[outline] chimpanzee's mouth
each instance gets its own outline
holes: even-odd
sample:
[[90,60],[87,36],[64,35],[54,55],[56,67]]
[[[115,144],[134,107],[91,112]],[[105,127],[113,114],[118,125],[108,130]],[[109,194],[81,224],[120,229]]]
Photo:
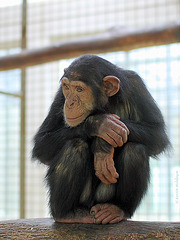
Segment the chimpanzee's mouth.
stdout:
[[83,112],[83,114],[77,117],[73,118],[67,118],[68,121],[73,121],[77,120],[83,116],[84,114]]

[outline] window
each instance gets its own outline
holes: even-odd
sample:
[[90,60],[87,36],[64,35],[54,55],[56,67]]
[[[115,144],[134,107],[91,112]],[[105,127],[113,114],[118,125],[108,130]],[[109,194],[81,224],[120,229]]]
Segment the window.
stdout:
[[[0,72],[0,177],[0,219],[11,218],[19,218],[19,209],[20,187],[20,169],[19,165],[20,153],[20,140],[21,112],[21,100],[18,94],[20,93],[21,85],[21,74],[20,70],[12,70],[14,71]],[[13,53],[20,51],[19,49],[12,49],[8,52]],[[3,50],[5,51],[0,51],[0,56],[7,54],[7,51]]]
[[[170,220],[177,221],[180,214],[180,120],[180,74],[179,70],[180,52],[180,44],[173,44],[169,45],[139,49],[127,52],[121,52],[101,54],[106,59],[120,66],[134,70],[142,76],[149,90],[157,102],[163,113],[167,124],[167,128],[173,147],[172,153],[168,155],[161,155],[159,160],[151,159],[151,183],[148,193],[134,216],[135,220]],[[89,1],[85,0],[27,0],[27,49],[33,49],[48,46],[59,41],[64,41],[81,36],[86,36],[103,32],[115,26],[119,26],[123,29],[130,28],[146,27],[156,25],[166,24],[179,19],[179,0],[124,0],[120,1],[108,0]],[[31,161],[32,140],[35,133],[46,115],[50,105],[59,85],[59,81],[64,69],[72,60],[63,60],[26,68],[26,134],[25,149],[26,153],[25,172],[25,217],[42,217],[49,216],[47,202],[47,191],[43,179],[46,172],[46,167]],[[21,197],[20,188],[20,157],[21,91],[21,70],[0,72],[0,219],[20,218],[20,201]],[[0,56],[20,51],[21,41],[21,23],[22,1],[0,1]]]

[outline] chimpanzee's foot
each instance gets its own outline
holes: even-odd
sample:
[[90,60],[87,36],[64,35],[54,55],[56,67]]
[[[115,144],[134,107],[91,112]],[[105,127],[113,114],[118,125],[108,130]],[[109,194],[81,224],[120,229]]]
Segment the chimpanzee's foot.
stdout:
[[73,212],[67,213],[69,214],[65,216],[67,217],[59,218],[55,218],[53,219],[57,222],[66,223],[93,223],[95,222],[94,217],[95,216],[90,215],[88,210],[82,209],[78,209]]
[[124,211],[119,208],[118,206],[111,204],[98,204],[92,207],[90,212],[93,217],[94,215],[95,221],[95,223],[100,224],[117,223],[123,220],[126,220],[125,216]]

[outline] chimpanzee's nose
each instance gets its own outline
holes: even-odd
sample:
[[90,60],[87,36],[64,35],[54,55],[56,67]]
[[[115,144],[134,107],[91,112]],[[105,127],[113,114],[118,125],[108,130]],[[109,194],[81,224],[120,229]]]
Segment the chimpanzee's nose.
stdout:
[[67,99],[67,107],[70,109],[72,109],[77,101],[78,100],[74,97],[71,97]]

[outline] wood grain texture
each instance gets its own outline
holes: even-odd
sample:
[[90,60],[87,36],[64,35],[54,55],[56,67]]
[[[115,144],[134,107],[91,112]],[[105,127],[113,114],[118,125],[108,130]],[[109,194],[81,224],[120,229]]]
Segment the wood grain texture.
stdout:
[[75,240],[121,240],[131,239],[136,240],[141,239],[176,240],[180,239],[180,223],[166,222],[150,222],[128,221],[124,221],[120,223],[116,224],[107,225],[85,224],[68,224],[56,223],[51,219],[19,219],[21,220],[8,221],[4,221],[0,222],[0,239],[14,239],[18,240],[33,239],[42,239]]

